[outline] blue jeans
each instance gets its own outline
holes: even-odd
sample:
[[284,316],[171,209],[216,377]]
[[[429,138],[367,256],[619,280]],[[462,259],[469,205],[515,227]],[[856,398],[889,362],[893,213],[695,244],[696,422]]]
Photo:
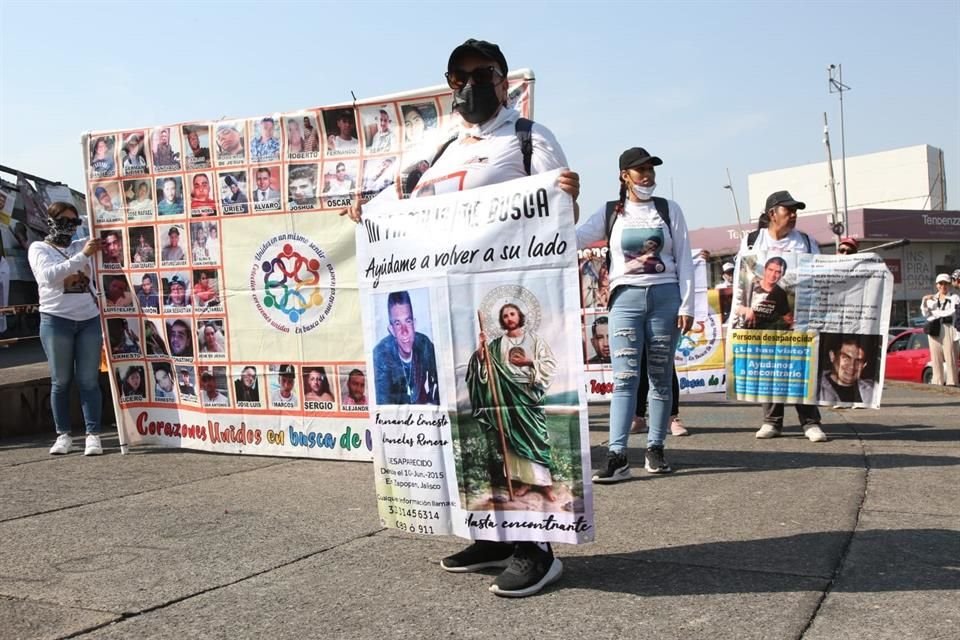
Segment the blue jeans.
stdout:
[[667,432],[673,395],[674,355],[679,332],[677,320],[680,303],[679,284],[671,283],[645,287],[617,286],[609,315],[611,356],[615,384],[610,406],[609,450],[622,453],[626,448],[637,399],[641,349],[646,355],[649,384],[649,414],[647,446],[662,446]]
[[40,328],[40,338],[49,363],[51,379],[51,405],[57,434],[71,433],[69,398],[70,383],[75,378],[78,384],[86,434],[98,434],[101,428],[102,402],[99,381],[100,354],[103,340],[99,316],[83,321],[75,321],[46,313],[41,313]]

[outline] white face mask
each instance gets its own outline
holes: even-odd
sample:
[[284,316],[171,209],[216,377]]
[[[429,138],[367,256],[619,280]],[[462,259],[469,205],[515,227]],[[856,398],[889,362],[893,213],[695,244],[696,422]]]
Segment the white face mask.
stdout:
[[646,187],[634,184],[632,186],[633,193],[641,200],[647,200],[651,199],[656,188],[656,184]]

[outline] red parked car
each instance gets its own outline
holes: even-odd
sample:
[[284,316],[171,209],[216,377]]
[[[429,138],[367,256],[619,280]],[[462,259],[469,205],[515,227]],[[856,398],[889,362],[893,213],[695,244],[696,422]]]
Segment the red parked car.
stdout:
[[[887,350],[885,379],[928,383],[932,382],[932,369],[928,344],[928,337],[921,328],[906,329],[891,337]],[[956,364],[960,371],[960,355]]]

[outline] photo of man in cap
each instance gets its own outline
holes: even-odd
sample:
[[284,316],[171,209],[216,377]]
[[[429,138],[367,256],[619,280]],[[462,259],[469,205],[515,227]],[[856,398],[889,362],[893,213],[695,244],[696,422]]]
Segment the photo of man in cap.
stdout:
[[122,220],[123,214],[120,203],[118,186],[114,183],[105,183],[94,187],[94,207],[95,219],[97,223],[117,222]]
[[144,175],[149,173],[143,142],[143,131],[129,133],[125,138],[123,144],[122,168],[124,176],[129,176]]
[[188,294],[188,282],[182,274],[176,273],[165,280],[165,303],[164,312],[179,311],[189,311],[191,305],[190,298]]
[[201,378],[201,402],[204,407],[229,407],[229,397],[222,392],[218,383],[218,378],[222,378],[224,382],[222,386],[224,392],[226,391],[226,367],[211,367],[202,369]]
[[161,263],[181,263],[185,261],[185,254],[180,244],[180,240],[181,234],[180,227],[176,225],[172,225],[167,232],[167,244],[162,247],[161,252]]
[[221,196],[222,212],[226,215],[249,212],[248,199],[246,193],[246,175],[242,172],[235,172],[231,173],[221,174]]
[[295,368],[292,364],[280,364],[276,371],[278,388],[272,391],[270,395],[271,405],[275,407],[291,408],[299,406],[297,396],[294,390],[295,388],[296,375]]

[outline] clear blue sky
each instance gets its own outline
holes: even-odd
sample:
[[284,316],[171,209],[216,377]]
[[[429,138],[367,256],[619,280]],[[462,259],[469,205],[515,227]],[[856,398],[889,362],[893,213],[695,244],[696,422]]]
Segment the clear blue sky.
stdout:
[[0,0],[0,163],[84,188],[79,137],[84,130],[117,129],[283,111],[348,101],[351,89],[361,98],[442,83],[448,51],[469,36],[499,42],[512,68],[529,67],[537,73],[535,119],[554,130],[574,168],[582,174],[581,206],[590,211],[617,194],[617,156],[627,146],[642,145],[666,160],[658,174],[659,194],[678,199],[692,228],[732,223],[735,218],[724,171],[729,166],[741,209],[747,202],[747,174],[824,160],[822,112],[829,114],[836,155],[840,155],[838,96],[827,94],[827,64],[840,62],[852,91],[844,95],[847,156],[925,143],[944,149],[949,205],[960,209],[960,0],[844,2],[474,2],[398,3],[229,2],[99,3]]

